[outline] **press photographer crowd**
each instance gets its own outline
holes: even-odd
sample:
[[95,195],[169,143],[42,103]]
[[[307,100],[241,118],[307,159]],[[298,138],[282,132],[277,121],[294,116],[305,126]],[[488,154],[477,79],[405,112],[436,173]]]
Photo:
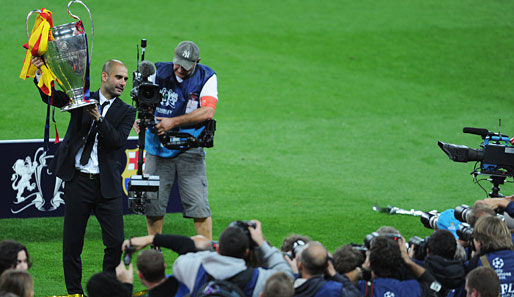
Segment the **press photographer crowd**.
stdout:
[[[331,254],[321,242],[311,240],[309,236],[293,234],[284,239],[279,250],[265,240],[259,220],[233,221],[219,236],[219,241],[213,241],[201,235],[191,237],[175,234],[156,234],[126,239],[121,247],[125,254],[116,269],[116,273],[101,272],[94,275],[86,282],[87,297],[141,296],[143,292],[133,293],[134,273],[132,258],[136,258],[136,273],[139,280],[147,289],[146,296],[282,296],[385,296],[464,296],[501,297],[514,296],[514,236],[509,229],[514,229],[514,195],[501,198],[490,198],[476,201],[473,207],[460,206],[440,213],[427,213],[420,218],[424,226],[434,230],[432,234],[422,239],[416,236],[406,240],[398,229],[390,226],[382,226],[375,232],[364,236],[363,242],[342,245]],[[0,296],[33,296],[33,280],[28,271],[31,265],[29,253],[23,244],[9,240],[0,242]],[[161,248],[171,250],[179,255],[173,263],[164,258]],[[173,274],[165,275],[166,265],[172,265]]]

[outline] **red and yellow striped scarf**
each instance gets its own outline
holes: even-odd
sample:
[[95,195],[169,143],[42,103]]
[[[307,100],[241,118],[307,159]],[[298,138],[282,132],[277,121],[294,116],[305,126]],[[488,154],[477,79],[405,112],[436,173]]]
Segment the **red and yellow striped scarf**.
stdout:
[[[22,46],[27,49],[22,69],[19,77],[23,79],[30,78],[34,78],[37,70],[35,66],[31,64],[31,60],[32,56],[43,56],[46,52],[48,48],[48,41],[54,40],[50,30],[51,26],[53,28],[52,13],[43,7],[38,15],[27,43]],[[50,69],[49,69],[46,64],[41,67],[42,75],[37,86],[46,94],[51,96],[51,90],[54,85],[53,82],[56,78]]]

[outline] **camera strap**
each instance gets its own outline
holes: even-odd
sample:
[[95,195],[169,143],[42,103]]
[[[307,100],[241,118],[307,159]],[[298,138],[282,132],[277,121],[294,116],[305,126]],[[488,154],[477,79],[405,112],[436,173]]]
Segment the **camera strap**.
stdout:
[[[487,258],[485,254],[481,256],[480,255],[480,259],[481,261],[483,266],[486,267],[491,268],[493,269],[490,264],[490,263]],[[500,297],[500,295],[497,296]]]
[[364,297],[372,297],[374,292],[374,283],[372,281],[368,281],[367,283],[366,281]]
[[491,266],[485,254],[481,256],[480,255],[480,259],[481,261],[483,266],[491,268]]

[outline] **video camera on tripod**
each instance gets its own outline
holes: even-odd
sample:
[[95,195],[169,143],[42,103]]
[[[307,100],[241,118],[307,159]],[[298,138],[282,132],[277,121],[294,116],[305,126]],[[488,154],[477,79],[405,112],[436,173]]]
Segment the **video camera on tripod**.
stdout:
[[142,56],[142,60],[139,64],[139,48],[137,54],[137,62],[138,66],[137,70],[133,72],[133,88],[130,94],[135,103],[138,114],[138,124],[139,128],[138,145],[139,152],[138,157],[138,162],[137,175],[131,176],[128,185],[128,190],[129,208],[133,213],[144,214],[145,201],[149,198],[147,192],[158,192],[160,184],[160,180],[159,176],[154,176],[143,174],[143,160],[145,144],[145,133],[147,127],[155,125],[154,112],[155,108],[161,103],[161,94],[158,86],[149,80],[149,77],[156,73],[155,65],[151,62],[143,60],[147,43],[145,38],[141,40]]
[[[492,192],[488,194],[491,198],[504,196],[499,191],[499,185],[504,183],[505,179],[509,177],[514,177],[514,142],[514,137],[512,140],[506,135],[489,131],[487,129],[466,127],[462,129],[464,133],[479,135],[482,137],[483,141],[480,149],[473,149],[463,145],[458,145],[446,143],[438,141],[439,146],[448,156],[452,161],[459,162],[464,162],[475,161],[477,162],[472,173],[475,179],[480,175],[486,175],[490,177],[487,180],[493,183]],[[479,162],[480,164],[479,168],[476,167]]]

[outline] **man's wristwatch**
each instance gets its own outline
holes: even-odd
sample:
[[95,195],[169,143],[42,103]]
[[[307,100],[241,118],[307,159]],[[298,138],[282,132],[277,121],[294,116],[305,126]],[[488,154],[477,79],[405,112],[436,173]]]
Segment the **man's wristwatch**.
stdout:
[[97,120],[97,123],[103,123],[104,117],[100,116],[102,117],[98,117],[100,118]]

